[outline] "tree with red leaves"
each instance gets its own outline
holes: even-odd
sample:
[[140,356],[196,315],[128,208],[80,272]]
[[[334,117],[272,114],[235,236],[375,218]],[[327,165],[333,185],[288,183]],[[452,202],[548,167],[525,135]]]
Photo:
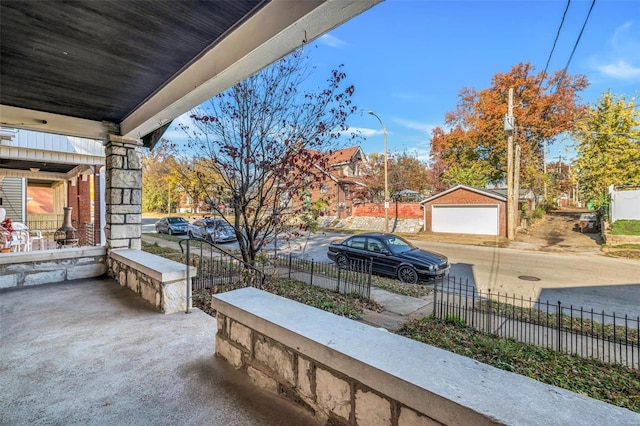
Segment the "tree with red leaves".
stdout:
[[326,166],[323,154],[339,147],[358,136],[348,131],[347,118],[357,110],[351,100],[355,86],[348,85],[342,66],[331,72],[325,88],[314,90],[304,90],[305,81],[310,74],[309,59],[300,52],[295,52],[227,90],[191,113],[191,123],[180,125],[189,138],[188,146],[196,156],[207,160],[212,172],[220,177],[223,189],[227,196],[226,210],[217,212],[235,228],[244,262],[253,264],[257,256],[276,236],[281,237],[292,231],[291,225],[304,208],[304,196],[316,185]]
[[[522,63],[515,66],[507,73],[498,73],[492,78],[491,87],[478,91],[466,88],[459,93],[459,101],[456,111],[447,113],[445,119],[446,129],[439,127],[432,132],[432,156],[437,170],[444,174],[450,185],[463,182],[450,181],[462,178],[477,182],[501,183],[505,181],[507,160],[507,135],[504,129],[504,118],[507,113],[509,87],[514,89],[514,112],[516,126],[513,140],[521,146],[520,182],[522,186],[538,191],[542,188],[546,177],[543,172],[544,166],[544,146],[552,144],[557,136],[572,129],[585,110],[585,106],[580,105],[577,93],[585,89],[589,83],[583,75],[571,76],[560,70],[550,77],[543,73],[534,74],[535,70],[532,65]],[[445,172],[450,168],[458,170],[472,169],[474,173]]]

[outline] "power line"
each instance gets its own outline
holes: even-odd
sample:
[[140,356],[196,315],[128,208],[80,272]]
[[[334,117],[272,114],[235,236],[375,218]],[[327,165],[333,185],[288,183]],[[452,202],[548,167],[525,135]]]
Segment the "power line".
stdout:
[[549,55],[543,72],[542,78],[540,81],[538,89],[539,90],[541,86],[548,69],[549,64],[556,46],[558,40],[569,8],[571,0],[567,0],[567,3],[558,29]]
[[595,5],[596,0],[592,0],[592,2],[587,15],[584,22],[577,39],[575,43],[569,58],[562,72],[562,74],[556,86],[556,93],[558,88],[563,81],[566,75],[567,70],[571,62],[575,52],[576,51],[582,35],[589,19],[591,13]]

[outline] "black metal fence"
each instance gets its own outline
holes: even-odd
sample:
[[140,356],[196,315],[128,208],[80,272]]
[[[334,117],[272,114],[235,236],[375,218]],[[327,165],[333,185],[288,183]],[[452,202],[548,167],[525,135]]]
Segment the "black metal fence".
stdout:
[[621,364],[634,369],[640,369],[640,316],[634,318],[627,315],[622,316],[564,305],[560,302],[555,303],[536,301],[489,291],[483,292],[473,286],[451,277],[436,280],[434,287],[434,314],[437,319],[459,321],[478,330],[557,351],[589,358],[595,358],[608,363]]
[[279,276],[307,283],[307,284],[332,290],[342,294],[353,294],[368,299],[370,299],[372,271],[372,264],[369,260],[351,261],[348,268],[340,268],[332,263],[326,263],[287,255],[269,256],[264,264],[276,266],[279,272]]
[[371,277],[371,262],[367,261],[357,262],[352,262],[348,268],[342,269],[331,263],[322,263],[307,259],[298,258],[290,255],[266,256],[261,258],[253,266],[248,264],[234,254],[227,252],[212,244],[198,239],[189,239],[181,241],[181,247],[184,243],[189,248],[187,262],[197,268],[196,276],[192,278],[192,286],[193,290],[209,289],[214,292],[216,288],[227,290],[250,286],[262,288],[267,284],[277,283],[279,279],[288,279],[331,290],[343,294],[351,294],[370,299]]

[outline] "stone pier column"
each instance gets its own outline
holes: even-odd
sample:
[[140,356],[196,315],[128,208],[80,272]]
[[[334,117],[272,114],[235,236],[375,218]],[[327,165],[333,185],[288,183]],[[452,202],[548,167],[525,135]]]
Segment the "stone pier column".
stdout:
[[141,153],[142,142],[137,139],[132,139],[114,135],[108,135],[105,141],[106,167],[105,186],[106,206],[105,210],[106,218],[105,225],[106,245],[109,250],[114,249],[126,248],[139,250],[141,246],[141,206],[142,176]]

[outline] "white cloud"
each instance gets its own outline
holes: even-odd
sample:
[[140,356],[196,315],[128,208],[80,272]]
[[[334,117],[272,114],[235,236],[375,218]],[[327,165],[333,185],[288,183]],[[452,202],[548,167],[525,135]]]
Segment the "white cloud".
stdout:
[[381,129],[377,130],[368,128],[350,127],[349,128],[349,132],[353,132],[365,137],[370,137],[375,135],[379,135],[383,133]]
[[420,131],[428,135],[430,135],[432,131],[437,125],[409,120],[398,118],[394,118],[393,121],[407,128]]
[[604,76],[612,79],[621,80],[635,79],[640,77],[640,58],[637,53],[640,49],[640,39],[636,33],[633,33],[633,27],[631,22],[626,22],[616,28],[610,40],[609,49],[602,55],[597,55],[592,58],[592,66]]
[[431,159],[431,146],[430,141],[424,141],[413,147],[407,148],[407,152],[415,155],[416,158],[421,161],[426,163],[430,163]]
[[636,78],[640,77],[640,67],[635,67],[629,64],[624,60],[618,60],[617,62],[610,64],[602,65],[598,66],[598,70],[607,76],[618,79],[629,79]]
[[626,34],[632,26],[632,22],[627,22],[615,29],[612,39],[611,44],[614,50],[623,50],[627,48],[626,43],[628,42],[625,38]]
[[319,41],[330,47],[339,48],[349,46],[349,43],[346,42],[336,37],[329,34],[324,34],[317,40]]

